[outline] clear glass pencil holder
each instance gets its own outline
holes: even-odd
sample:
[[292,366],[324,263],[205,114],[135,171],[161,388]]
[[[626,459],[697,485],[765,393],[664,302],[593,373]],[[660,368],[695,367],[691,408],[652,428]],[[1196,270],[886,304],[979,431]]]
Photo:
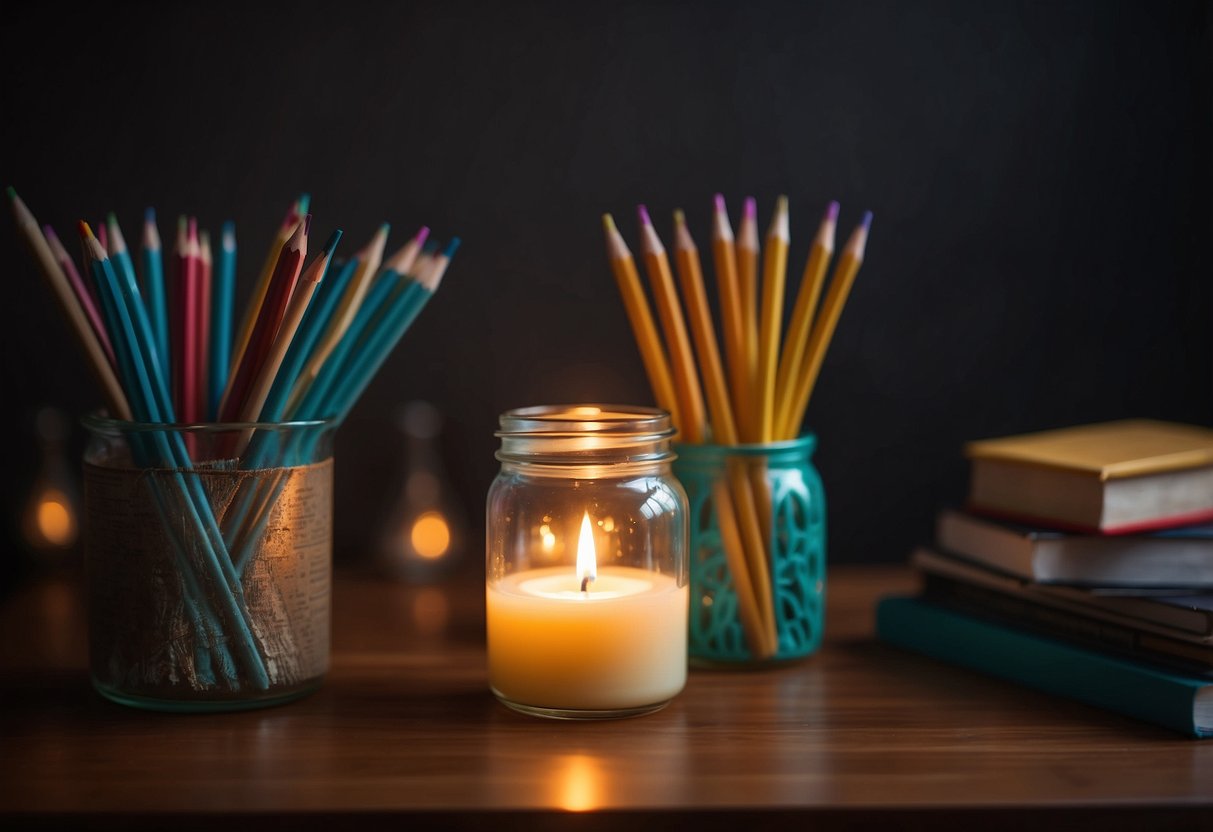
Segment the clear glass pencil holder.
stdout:
[[823,633],[825,589],[826,517],[824,487],[811,459],[817,440],[810,434],[792,441],[734,446],[678,444],[674,471],[687,492],[690,512],[690,574],[689,655],[692,666],[721,667],[759,666],[807,657],[819,647]]
[[90,667],[94,687],[109,700],[141,708],[182,712],[235,710],[279,704],[306,695],[320,686],[329,664],[332,521],[332,424],[325,422],[184,426],[130,423],[90,415],[84,421],[89,436],[84,458],[84,528]]
[[660,709],[684,688],[687,674],[686,624],[688,596],[686,496],[671,472],[670,423],[666,411],[626,406],[577,405],[536,407],[510,411],[500,416],[500,470],[487,496],[486,605],[489,683],[492,691],[506,706],[530,715],[569,719],[593,719],[635,716]]

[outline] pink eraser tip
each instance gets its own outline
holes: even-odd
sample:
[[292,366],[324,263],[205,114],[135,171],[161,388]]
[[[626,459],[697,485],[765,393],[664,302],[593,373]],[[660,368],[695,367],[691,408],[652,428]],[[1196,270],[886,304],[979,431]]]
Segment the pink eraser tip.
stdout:
[[303,223],[303,232],[306,237],[310,233],[310,227],[312,216],[310,213],[304,216]]
[[840,206],[837,201],[832,201],[827,205],[826,217],[832,222],[836,221],[839,214]]
[[647,226],[651,225],[650,217],[646,207],[642,204],[637,206],[637,210],[640,221],[643,226]]
[[424,244],[430,233],[430,228],[427,226],[422,226],[417,232],[414,239],[419,245]]
[[756,201],[754,197],[746,197],[744,204],[744,215],[748,218],[755,219],[757,214]]
[[870,211],[865,211],[863,215],[861,220],[861,224],[865,229],[865,230],[869,229],[873,218],[873,213]]
[[716,211],[723,213],[726,211],[725,199],[722,194],[718,193],[714,195],[714,203]]

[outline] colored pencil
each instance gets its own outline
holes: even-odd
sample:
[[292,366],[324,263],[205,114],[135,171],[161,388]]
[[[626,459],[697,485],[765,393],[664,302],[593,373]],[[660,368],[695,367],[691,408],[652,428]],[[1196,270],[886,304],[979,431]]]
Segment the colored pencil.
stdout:
[[670,412],[673,425],[680,424],[680,415],[668,361],[659,336],[630,251],[627,247],[610,214],[603,214],[603,223],[607,241],[608,258],[640,353],[645,371],[658,406]]
[[784,300],[789,234],[788,203],[786,196],[779,196],[767,236],[763,259],[763,270],[761,290],[761,312],[759,326],[758,372],[761,420],[760,440],[766,443],[775,439],[775,397]]
[[234,223],[228,221],[223,224],[220,246],[212,283],[211,298],[211,314],[208,405],[208,410],[213,418],[218,418],[220,403],[230,375],[236,266],[236,243]]
[[196,295],[195,309],[197,316],[196,328],[197,342],[195,353],[198,364],[196,371],[196,398],[200,420],[213,420],[217,418],[217,411],[212,411],[210,404],[210,343],[212,324],[212,281],[213,259],[209,233],[202,229],[198,234],[199,259],[195,289]]
[[310,215],[307,215],[284,244],[276,264],[262,305],[259,311],[247,346],[238,366],[232,375],[220,405],[220,422],[234,421],[243,410],[252,385],[272,346],[299,276],[307,250],[308,235],[310,228]]
[[229,373],[234,375],[236,368],[242,361],[255,324],[266,295],[283,247],[295,231],[304,214],[298,213],[299,200],[292,204],[276,233],[275,237],[260,271],[251,296],[247,304],[232,350],[232,359]]
[[69,282],[76,299],[111,366],[116,366],[114,352],[98,307],[95,295],[79,274],[74,262],[51,226],[45,225],[42,230],[56,261]]
[[637,207],[640,224],[643,257],[670,356],[673,383],[681,421],[676,425],[683,441],[698,443],[704,441],[706,424],[703,396],[685,323],[679,303],[666,252],[652,224],[646,208],[642,205]]
[[33,215],[11,185],[7,190],[10,206],[20,235],[68,321],[70,329],[84,353],[90,369],[102,392],[111,416],[129,421],[131,413],[126,397],[115,371],[91,324]]
[[199,299],[198,289],[200,258],[196,219],[181,217],[178,222],[177,244],[174,256],[174,292],[172,296],[173,371],[172,376],[173,406],[178,418],[184,423],[196,423],[204,419],[198,397],[199,387],[198,372],[200,365],[197,354],[199,343],[198,327],[200,318],[197,307]]
[[352,322],[381,264],[390,226],[384,222],[376,231],[369,242],[355,254],[358,262],[354,275],[315,350],[300,376],[293,400],[298,401],[303,389],[315,379],[323,365]]
[[154,209],[149,207],[146,211],[142,239],[143,296],[150,316],[155,338],[155,345],[162,362],[162,367],[166,369],[171,366],[169,343],[168,311],[164,279],[161,240],[158,231]]
[[786,436],[788,431],[791,414],[794,381],[798,376],[829,263],[833,255],[839,204],[834,201],[829,203],[811,247],[804,270],[781,354],[776,384],[775,422],[777,436]]
[[783,438],[793,438],[800,428],[827,350],[856,276],[863,262],[873,214],[869,211],[864,213],[859,225],[854,229],[843,250],[830,281],[822,307],[813,324],[807,349],[796,385],[789,419],[783,426]]

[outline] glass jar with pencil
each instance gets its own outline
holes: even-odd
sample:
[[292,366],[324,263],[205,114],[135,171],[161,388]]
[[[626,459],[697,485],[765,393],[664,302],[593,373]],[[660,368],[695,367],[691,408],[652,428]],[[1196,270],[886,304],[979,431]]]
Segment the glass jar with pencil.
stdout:
[[782,327],[790,224],[787,199],[780,197],[761,253],[755,200],[747,199],[738,235],[734,237],[722,195],[715,196],[711,257],[715,268],[724,350],[717,339],[698,252],[682,211],[674,213],[674,268],[645,208],[638,209],[643,258],[660,327],[655,322],[632,255],[610,214],[604,216],[608,255],[655,399],[671,413],[678,430],[674,471],[687,492],[690,516],[690,598],[688,651],[693,665],[748,668],[806,657],[820,646],[824,625],[827,514],[823,483],[812,461],[817,439],[800,428],[827,348],[864,255],[871,215],[866,212],[843,250],[819,307],[834,244],[839,205],[831,202],[816,232],[788,326]]
[[7,192],[19,230],[69,323],[106,398],[106,413],[86,416],[84,528],[89,612],[90,665],[95,689],[114,702],[150,709],[178,711],[233,710],[288,702],[318,688],[328,668],[332,509],[332,439],[362,392],[436,290],[459,243],[427,247],[425,227],[385,261],[386,226],[347,261],[333,261],[341,230],[335,231],[311,263],[305,265],[311,222],[306,195],[291,207],[262,268],[239,330],[234,330],[235,236],[230,224],[224,227],[219,255],[213,262],[208,239],[193,220],[182,219],[169,282],[165,278],[154,212],[146,214],[139,275],[112,213],[102,236],[81,222],[80,233],[87,257],[87,280],[83,280],[50,226],[41,228],[12,188]]

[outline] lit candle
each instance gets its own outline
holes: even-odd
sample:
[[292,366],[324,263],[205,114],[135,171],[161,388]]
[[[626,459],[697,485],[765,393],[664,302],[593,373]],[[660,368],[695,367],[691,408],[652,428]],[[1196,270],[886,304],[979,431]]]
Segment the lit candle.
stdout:
[[689,592],[674,576],[629,566],[598,566],[592,523],[587,512],[582,518],[575,569],[569,565],[520,571],[487,584],[487,624],[490,685],[501,699],[536,707],[577,712],[645,710],[669,700],[684,687],[686,679],[687,623]]

